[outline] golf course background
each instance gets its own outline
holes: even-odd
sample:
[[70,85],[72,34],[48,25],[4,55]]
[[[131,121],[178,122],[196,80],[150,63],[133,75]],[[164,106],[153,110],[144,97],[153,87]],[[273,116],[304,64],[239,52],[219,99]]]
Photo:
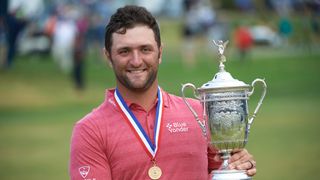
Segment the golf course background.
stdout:
[[[23,179],[28,180],[58,180],[68,179],[69,145],[73,124],[97,106],[103,101],[105,89],[115,86],[113,73],[106,63],[98,59],[94,53],[89,53],[86,62],[86,89],[82,92],[75,91],[70,77],[60,71],[50,56],[45,55],[25,56],[19,56],[11,70],[0,72],[0,179],[9,180]],[[320,145],[320,51],[299,47],[254,47],[247,61],[239,62],[232,40],[226,51],[227,60],[226,69],[235,78],[250,84],[256,78],[264,78],[268,86],[266,98],[253,124],[249,137],[249,142],[246,147],[254,156],[257,162],[258,172],[254,179],[263,180],[278,180],[319,179],[318,168]],[[159,70],[159,82],[162,88],[173,94],[180,95],[181,84],[191,82],[198,87],[212,79],[218,68],[217,53],[213,46],[208,47],[206,40],[200,39],[196,57],[197,61],[193,68],[187,67],[182,60],[180,36],[175,23],[170,21],[163,21],[162,26],[164,49],[163,60]],[[261,88],[257,87],[254,94],[249,100],[250,114],[254,110],[261,93]],[[188,96],[192,97],[192,93],[188,92]],[[95,53],[101,52],[97,49]]]

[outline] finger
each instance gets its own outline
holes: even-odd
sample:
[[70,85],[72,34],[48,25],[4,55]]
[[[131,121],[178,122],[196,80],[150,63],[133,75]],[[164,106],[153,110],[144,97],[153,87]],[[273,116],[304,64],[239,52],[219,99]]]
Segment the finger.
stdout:
[[251,163],[252,167],[249,169],[256,168],[256,161],[252,160],[249,160],[249,163]]
[[229,163],[234,163],[232,162],[239,161],[244,162],[252,159],[253,157],[246,149],[242,149],[244,150],[238,151],[235,153],[233,153],[229,160]]
[[232,154],[238,153],[242,151],[246,151],[246,149],[233,149],[231,153]]
[[[229,168],[232,169],[241,169],[246,170],[252,168],[252,166],[255,166],[253,158],[253,156],[252,155],[247,152],[249,151],[244,150],[242,151],[240,151],[232,155],[229,160]],[[252,163],[253,161],[254,163]]]
[[230,157],[229,162],[232,163],[234,161],[241,160],[239,159],[244,159],[244,161],[249,160],[245,158],[250,158],[245,156],[249,156],[247,155],[251,156],[246,149],[241,149],[243,150],[235,150],[232,152],[232,156]]
[[[246,171],[247,167],[246,169],[247,165],[247,161],[245,161],[241,159],[234,161],[231,163],[229,163],[228,168],[231,169],[240,169],[238,170],[245,169]],[[248,165],[251,167],[251,164]]]
[[253,176],[257,173],[257,169],[256,168],[252,168],[252,169],[247,170],[247,175],[252,176]]
[[236,166],[235,168],[239,170],[248,170],[252,169],[256,167],[256,162],[252,161],[254,160],[250,160],[248,161],[247,161]]

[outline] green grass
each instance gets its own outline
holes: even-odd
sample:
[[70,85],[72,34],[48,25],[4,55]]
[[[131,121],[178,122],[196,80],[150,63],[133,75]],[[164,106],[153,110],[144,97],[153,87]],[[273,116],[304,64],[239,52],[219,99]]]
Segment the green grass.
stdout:
[[[68,179],[69,143],[73,124],[103,101],[105,89],[115,86],[112,70],[103,62],[91,58],[87,58],[86,81],[87,88],[82,94],[73,89],[73,85],[68,75],[61,73],[50,57],[44,56],[36,56],[34,57],[19,57],[15,63],[15,67],[9,71],[0,72],[0,169],[1,179],[11,180],[16,179],[45,180]],[[226,69],[236,78],[250,84],[256,78],[264,78],[268,86],[267,96],[252,127],[247,148],[257,158],[258,172],[255,179],[263,180],[272,179],[318,179],[317,170],[318,151],[320,152],[319,134],[320,80],[320,54],[307,52],[297,49],[287,49],[257,48],[252,52],[250,60],[243,62],[239,62],[231,46],[227,56]],[[159,73],[159,81],[161,86],[169,92],[180,95],[181,84],[189,82],[193,83],[198,87],[210,80],[217,71],[217,62],[214,50],[204,47],[197,49],[197,62],[193,68],[187,68],[181,59],[179,38],[172,39],[177,33],[164,31],[164,40],[167,36],[171,44],[165,51]],[[254,109],[262,89],[258,87],[249,102],[251,114]],[[164,22],[161,27],[165,28],[171,24]],[[188,96],[192,96],[192,92],[187,92]]]

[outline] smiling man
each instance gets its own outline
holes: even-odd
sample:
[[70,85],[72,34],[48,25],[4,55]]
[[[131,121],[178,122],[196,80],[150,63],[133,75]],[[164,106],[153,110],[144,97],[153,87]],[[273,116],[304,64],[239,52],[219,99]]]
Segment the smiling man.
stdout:
[[141,105],[145,108],[149,108],[154,101],[158,86],[157,75],[158,67],[161,61],[162,50],[162,46],[156,42],[153,31],[147,26],[138,24],[134,28],[128,29],[121,29],[115,33],[112,34],[112,46],[105,51],[105,53],[110,61],[116,77],[117,83],[117,87],[123,96],[127,96],[126,99]]
[[[168,93],[159,87],[157,77],[158,67],[162,60],[162,48],[159,28],[155,19],[145,8],[134,6],[126,6],[117,10],[106,27],[105,42],[105,53],[113,69],[116,79],[116,87],[106,91],[104,102],[81,120],[77,122],[74,128],[71,142],[70,175],[72,180],[95,180],[168,179],[188,179],[205,180],[210,178],[210,172],[214,169],[219,168],[221,164],[219,157],[214,148],[209,146],[208,140],[203,137],[201,130],[191,113],[180,97]],[[252,156],[245,149],[234,153],[230,160],[230,168],[247,170],[247,174],[252,176],[256,173],[255,162]],[[202,108],[198,101],[189,99],[190,103],[200,115]]]

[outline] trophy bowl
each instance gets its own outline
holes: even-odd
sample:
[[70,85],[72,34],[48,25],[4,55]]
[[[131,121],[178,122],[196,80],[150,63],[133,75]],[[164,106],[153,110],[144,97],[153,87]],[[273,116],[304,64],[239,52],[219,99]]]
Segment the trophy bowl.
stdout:
[[239,92],[229,92],[213,93],[205,94],[207,93],[202,94],[203,98],[202,103],[205,108],[205,116],[207,120],[210,132],[212,142],[215,147],[221,151],[231,151],[234,149],[239,149],[244,147],[247,141],[248,133],[248,123],[247,118],[248,114],[247,101],[243,97],[243,93]]
[[[261,105],[266,93],[266,82],[262,79],[256,79],[249,85],[232,77],[231,74],[225,71],[223,62],[226,60],[223,54],[226,44],[221,41],[215,42],[214,43],[218,46],[220,58],[219,72],[215,74],[214,78],[210,81],[204,84],[200,88],[196,88],[193,84],[189,83],[183,85],[181,90],[183,99],[199,124],[205,137],[207,137],[207,129],[209,129],[209,136],[211,145],[218,149],[223,161],[221,168],[213,171],[213,179],[222,180],[250,179],[252,178],[246,175],[245,171],[235,170],[228,170],[228,160],[233,150],[244,148],[248,140],[248,136],[251,125]],[[190,105],[185,97],[184,92],[186,88],[190,88],[194,91],[194,96],[199,100],[203,106],[203,119],[200,119],[198,115]],[[248,104],[249,97],[254,93],[254,88],[257,83],[261,83],[263,87],[262,94],[253,114],[251,117],[249,117]]]

